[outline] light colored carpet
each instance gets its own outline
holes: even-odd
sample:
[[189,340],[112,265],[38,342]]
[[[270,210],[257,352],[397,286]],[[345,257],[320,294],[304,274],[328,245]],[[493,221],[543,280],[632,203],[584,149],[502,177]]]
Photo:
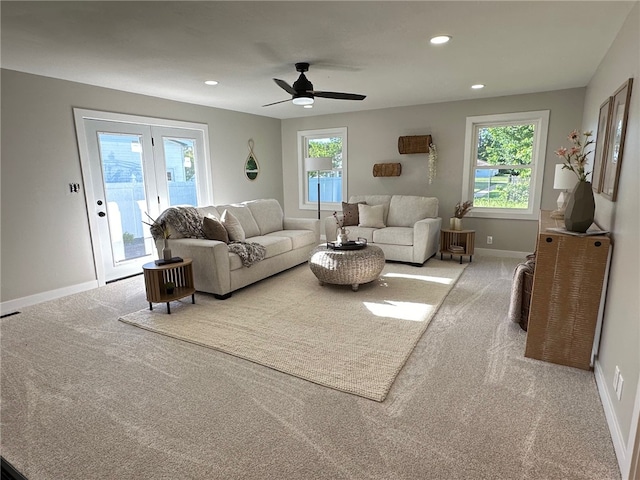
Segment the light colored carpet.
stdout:
[[208,296],[199,299],[197,305],[192,305],[189,297],[172,306],[172,313],[168,316],[164,305],[156,305],[152,311],[147,308],[118,318],[124,322],[154,332],[231,354],[316,383],[377,401],[384,400],[394,380],[439,307],[467,265],[431,259],[422,268],[401,264],[387,263],[379,279],[361,286],[356,293],[348,286],[321,285],[306,265],[284,272],[254,286],[234,293],[230,300],[220,301]]
[[[30,480],[111,480],[116,479],[217,480],[504,480],[509,479],[620,480],[620,474],[593,373],[524,358],[526,332],[506,318],[514,269],[523,260],[477,256],[458,279],[396,378],[384,402],[377,402],[322,386],[219,351],[142,330],[115,320],[147,306],[142,275],[24,309],[21,314],[0,319],[1,453]],[[208,295],[195,295],[199,305]]]

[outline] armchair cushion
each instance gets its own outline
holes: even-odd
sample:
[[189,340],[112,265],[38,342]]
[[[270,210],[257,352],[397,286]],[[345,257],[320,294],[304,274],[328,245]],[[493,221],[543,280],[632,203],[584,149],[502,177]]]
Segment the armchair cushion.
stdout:
[[413,227],[416,222],[425,218],[435,218],[438,214],[438,199],[433,197],[409,196],[405,195],[394,195],[391,199],[388,213],[387,226],[408,227]]

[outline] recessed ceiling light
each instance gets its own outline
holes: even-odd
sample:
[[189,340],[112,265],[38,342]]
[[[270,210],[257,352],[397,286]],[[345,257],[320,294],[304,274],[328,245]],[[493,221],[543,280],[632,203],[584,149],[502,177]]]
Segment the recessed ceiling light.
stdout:
[[448,35],[438,35],[440,36],[435,36],[430,39],[430,43],[435,44],[444,44],[450,41],[452,37]]
[[217,85],[218,83],[218,81],[212,80],[208,80],[204,82],[207,85]]
[[313,108],[313,105],[304,105],[303,108],[305,108],[309,109]]
[[481,89],[485,87],[485,85],[483,84],[476,84],[471,86],[472,89]]

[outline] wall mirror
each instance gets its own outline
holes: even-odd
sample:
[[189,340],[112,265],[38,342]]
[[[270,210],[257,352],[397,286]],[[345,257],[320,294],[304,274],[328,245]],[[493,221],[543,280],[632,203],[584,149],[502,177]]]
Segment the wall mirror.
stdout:
[[245,162],[244,168],[245,174],[248,179],[252,181],[258,177],[259,171],[259,165],[257,160],[253,151],[254,143],[252,139],[248,140],[249,154]]

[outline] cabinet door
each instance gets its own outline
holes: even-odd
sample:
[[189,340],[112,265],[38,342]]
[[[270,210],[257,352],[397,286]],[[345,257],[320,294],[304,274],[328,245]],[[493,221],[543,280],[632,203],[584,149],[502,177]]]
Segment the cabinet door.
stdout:
[[590,361],[609,247],[609,237],[577,237],[559,234],[540,234],[538,240],[536,262],[528,328],[525,356],[532,358],[584,369],[590,369]]

